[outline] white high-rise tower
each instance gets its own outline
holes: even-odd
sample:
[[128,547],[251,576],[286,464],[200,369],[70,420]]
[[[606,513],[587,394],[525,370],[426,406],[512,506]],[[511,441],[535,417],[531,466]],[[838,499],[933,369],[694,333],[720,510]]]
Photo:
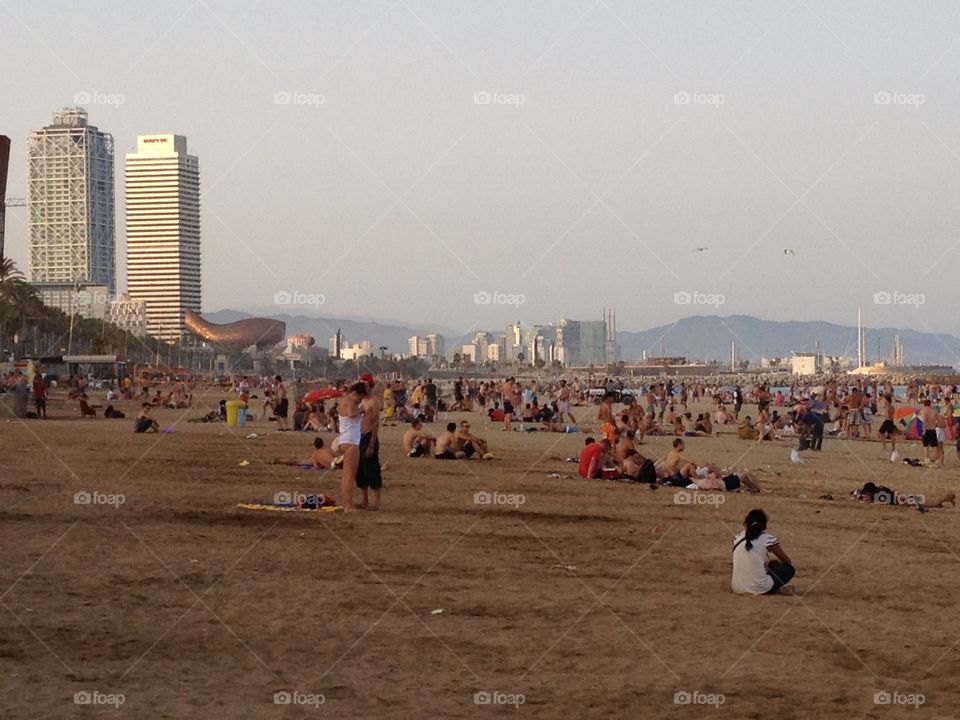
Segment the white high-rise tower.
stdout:
[[126,155],[127,288],[130,299],[144,301],[146,305],[147,331],[150,335],[168,341],[178,340],[185,332],[184,316],[187,309],[201,312],[200,242],[200,199],[198,158],[187,153],[186,137],[170,134],[138,135],[137,152]]
[[57,284],[67,288],[94,284],[105,287],[110,294],[115,291],[114,155],[112,136],[87,123],[87,112],[81,107],[71,107],[55,113],[53,124],[30,133],[28,140],[28,279],[42,287],[41,293],[46,303],[70,311],[69,293],[55,292]]

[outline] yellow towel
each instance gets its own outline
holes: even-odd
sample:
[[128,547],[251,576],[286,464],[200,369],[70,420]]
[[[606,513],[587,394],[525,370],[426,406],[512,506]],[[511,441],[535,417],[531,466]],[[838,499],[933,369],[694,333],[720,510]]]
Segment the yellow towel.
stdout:
[[283,507],[272,505],[253,503],[240,503],[236,506],[243,509],[288,512],[336,512],[344,510],[341,506],[329,506],[316,509],[312,509],[297,507]]

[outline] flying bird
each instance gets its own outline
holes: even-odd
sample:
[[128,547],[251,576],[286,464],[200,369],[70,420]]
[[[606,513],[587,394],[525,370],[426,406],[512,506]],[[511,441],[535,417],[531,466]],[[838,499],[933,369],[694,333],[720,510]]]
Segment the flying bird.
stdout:
[[795,256],[796,254],[794,250],[787,248],[783,250],[785,255]]
[[699,247],[694,249],[695,252],[702,252],[707,250],[709,248],[705,247]]

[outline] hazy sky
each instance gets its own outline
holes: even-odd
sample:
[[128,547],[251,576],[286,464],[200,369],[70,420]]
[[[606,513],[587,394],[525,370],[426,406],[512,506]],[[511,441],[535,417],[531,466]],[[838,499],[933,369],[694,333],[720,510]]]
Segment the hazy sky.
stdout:
[[[696,313],[746,313],[769,319],[854,322],[860,304],[867,324],[959,333],[956,282],[960,173],[960,4],[953,2],[716,1],[464,2],[415,0],[330,2],[171,1],[170,2],[0,2],[0,132],[14,139],[9,196],[23,196],[27,132],[50,122],[55,109],[82,99],[92,123],[114,135],[117,150],[118,278],[124,277],[123,155],[134,150],[137,133],[173,132],[185,135],[201,166],[204,309],[271,307],[278,291],[317,305],[279,306],[278,310],[433,322],[460,328],[600,316],[602,306],[616,306],[619,329],[643,329]],[[26,269],[25,209],[8,210],[7,253]],[[473,301],[479,291],[504,293],[487,306]]]

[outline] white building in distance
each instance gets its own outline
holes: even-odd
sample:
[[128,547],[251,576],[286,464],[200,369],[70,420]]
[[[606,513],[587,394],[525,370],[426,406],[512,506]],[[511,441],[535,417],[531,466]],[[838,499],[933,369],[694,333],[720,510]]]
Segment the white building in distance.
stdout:
[[201,312],[200,191],[198,158],[187,153],[186,137],[170,134],[138,135],[137,152],[126,155],[127,289],[131,299],[144,301],[146,308],[148,334],[167,341],[177,341],[186,331],[184,318],[186,309]]
[[[27,182],[28,199],[28,279],[31,283],[82,286],[91,285],[106,286],[109,293],[115,292],[115,236],[114,149],[112,136],[87,123],[88,117],[84,108],[72,107],[55,113],[53,124],[31,132],[28,137]],[[44,303],[71,313],[69,302],[62,304],[69,295],[55,290],[45,294],[41,288],[41,296]]]

